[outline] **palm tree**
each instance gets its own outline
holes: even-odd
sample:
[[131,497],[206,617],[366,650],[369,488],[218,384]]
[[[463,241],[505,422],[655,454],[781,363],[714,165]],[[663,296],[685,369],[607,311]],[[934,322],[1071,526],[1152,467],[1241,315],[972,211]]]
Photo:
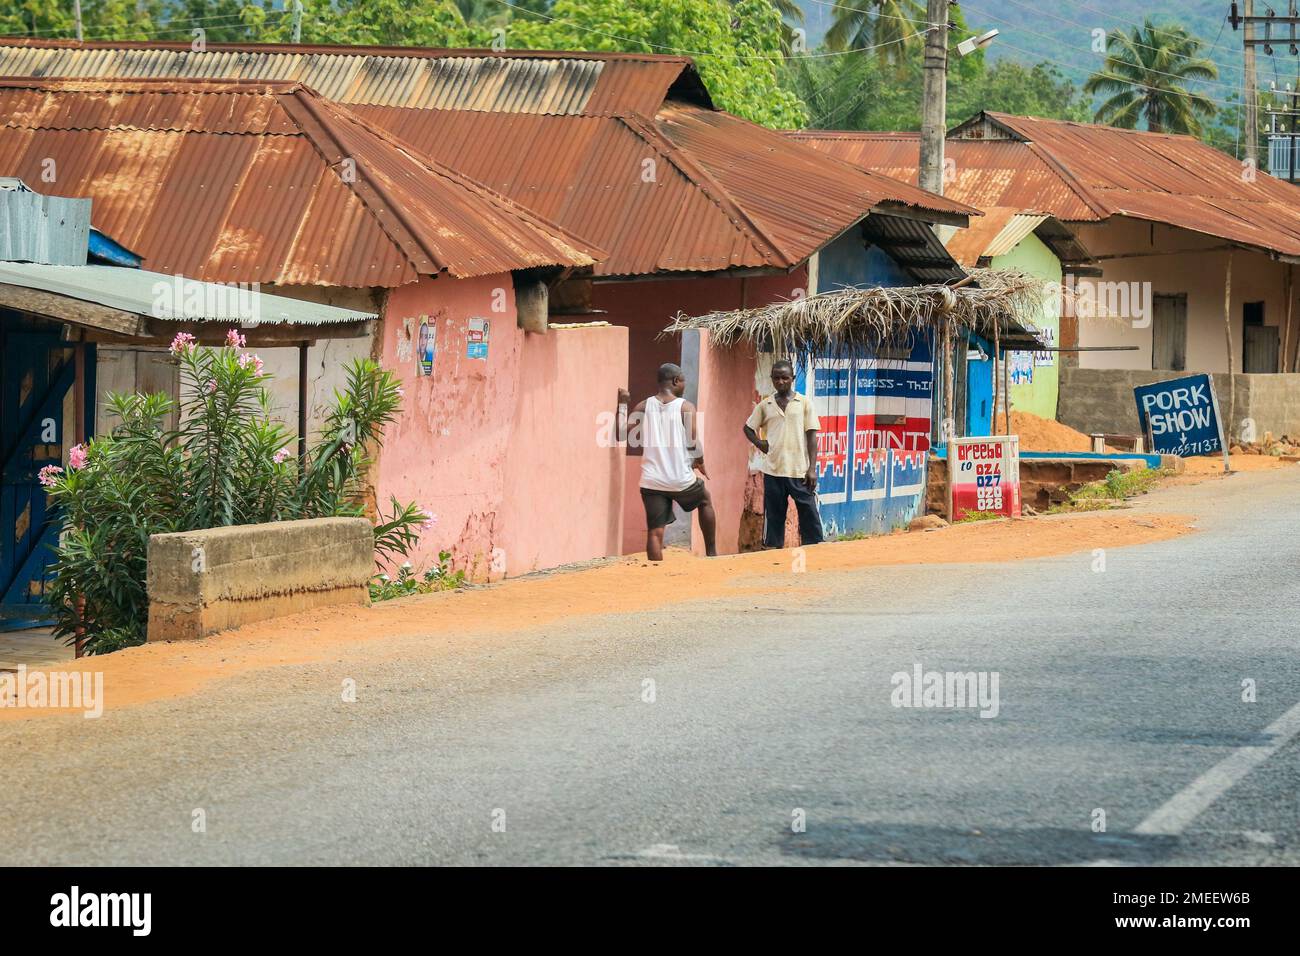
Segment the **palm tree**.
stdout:
[[902,58],[905,48],[912,46],[917,38],[911,36],[920,32],[925,25],[925,4],[919,0],[838,0],[832,25],[825,35],[826,47],[835,52],[879,46],[882,59],[896,62]]
[[1096,111],[1095,121],[1131,130],[1142,120],[1150,131],[1198,135],[1201,130],[1201,119],[1215,116],[1215,103],[1209,96],[1186,89],[1187,82],[1215,79],[1218,74],[1216,64],[1199,54],[1203,43],[1182,27],[1155,27],[1148,18],[1140,29],[1136,27],[1128,34],[1118,29],[1108,34],[1106,59],[1101,69],[1090,77],[1083,88],[1085,93],[1107,96]]

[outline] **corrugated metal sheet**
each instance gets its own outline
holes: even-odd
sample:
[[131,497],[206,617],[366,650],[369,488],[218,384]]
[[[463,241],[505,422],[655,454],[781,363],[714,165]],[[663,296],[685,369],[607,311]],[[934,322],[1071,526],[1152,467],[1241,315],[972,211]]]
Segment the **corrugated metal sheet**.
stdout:
[[45,195],[33,192],[19,178],[0,178],[0,262],[27,262],[67,266],[85,265],[88,257],[91,204],[89,200]]
[[125,77],[188,77],[297,80],[339,103],[558,115],[599,115],[631,111],[652,115],[671,89],[689,92],[699,105],[711,105],[689,57],[637,54],[565,53],[407,48],[210,44],[202,54],[192,51],[188,43],[86,42],[0,38],[0,76]]
[[[175,276],[126,267],[94,265],[70,266],[0,262],[0,283],[39,290],[83,301],[91,302],[144,317],[201,321],[228,321],[245,310],[255,318],[251,320],[264,325],[326,325],[374,320],[377,315],[251,290],[233,291],[225,286],[186,279],[178,286]],[[159,302],[176,302],[178,309],[192,303],[212,304],[219,310],[209,315],[193,305],[178,315],[162,314]]]
[[[955,162],[956,180],[944,190],[947,195],[983,209],[1008,206],[1073,222],[1096,221],[1119,215],[1163,223],[1285,256],[1300,256],[1300,188],[1258,172],[1246,177],[1241,162],[1191,137],[1123,130],[1098,125],[985,113],[950,131],[945,154]],[[802,141],[875,171],[915,177],[918,135],[805,132],[791,134]]]
[[763,267],[789,268],[884,203],[961,218],[975,213],[967,206],[840,162],[831,162],[774,132],[714,110],[689,58],[632,54],[577,54],[401,49],[210,45],[206,53],[192,53],[186,44],[85,44],[0,41],[0,72],[71,71],[101,75],[130,71],[161,77],[227,74],[302,80],[435,159],[486,184],[609,251],[596,274],[614,276]]
[[[949,139],[945,147],[945,159],[952,161],[950,181],[944,185],[944,196],[983,210],[1008,206],[1023,211],[1049,213],[1065,221],[1095,221],[1101,216],[1079,197],[1053,166],[1015,141],[962,141]],[[821,131],[798,131],[789,136],[860,167],[913,185],[917,181],[919,160],[919,133],[868,133]]]
[[610,257],[596,266],[597,275],[638,275],[664,271],[714,271],[732,268],[791,267],[884,202],[903,202],[918,194],[929,204],[955,216],[974,212],[958,203],[949,202],[838,163],[829,163],[777,133],[723,113],[679,103],[662,107],[656,121],[638,117],[561,117],[357,106],[356,112],[419,150],[513,198],[607,249]]
[[586,266],[602,252],[511,200],[428,159],[296,83],[124,80],[0,80],[0,172],[34,178],[48,159],[55,161],[60,190],[92,198],[95,225],[144,257],[147,268],[211,280],[392,288],[426,274],[485,275],[538,266]]

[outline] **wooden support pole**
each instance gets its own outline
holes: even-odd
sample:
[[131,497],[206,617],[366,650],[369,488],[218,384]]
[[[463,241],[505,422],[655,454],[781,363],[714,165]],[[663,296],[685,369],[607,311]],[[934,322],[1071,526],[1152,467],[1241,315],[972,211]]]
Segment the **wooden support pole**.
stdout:
[[1006,387],[1006,393],[1004,402],[1005,424],[1005,430],[1002,434],[1011,435],[1011,405],[1009,391],[1009,353],[1004,353],[1002,358],[1003,368],[1003,380]]
[[1287,319],[1282,331],[1282,354],[1278,359],[1278,372],[1291,372],[1290,359],[1291,355],[1291,265],[1287,264],[1287,271],[1282,274],[1282,288],[1287,300]]
[[307,409],[308,395],[308,362],[309,342],[299,342],[298,421],[298,454],[302,468],[306,468],[307,442],[307,429],[308,413]]
[[1225,430],[1226,440],[1231,444],[1235,428],[1235,393],[1234,372],[1235,366],[1231,330],[1232,253],[1229,252],[1225,280],[1224,316],[1228,370],[1229,410],[1227,426]]

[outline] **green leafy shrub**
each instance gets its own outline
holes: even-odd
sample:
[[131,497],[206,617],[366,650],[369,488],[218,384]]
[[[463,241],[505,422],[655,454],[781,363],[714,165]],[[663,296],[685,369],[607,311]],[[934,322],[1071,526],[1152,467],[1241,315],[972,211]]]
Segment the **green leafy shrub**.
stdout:
[[452,570],[450,566],[451,552],[443,550],[439,553],[437,566],[428,569],[421,575],[417,575],[410,562],[404,562],[399,568],[396,580],[386,573],[377,574],[369,586],[372,603],[405,596],[458,588],[464,585],[465,574],[463,570]]
[[[347,370],[346,388],[336,391],[321,434],[300,462],[293,450],[297,437],[272,418],[262,361],[244,348],[244,338],[232,329],[223,348],[199,347],[188,333],[178,334],[170,347],[181,367],[182,388],[179,404],[164,394],[110,395],[107,406],[118,423],[111,434],[70,450],[68,470],[48,465],[39,477],[61,512],[62,532],[46,597],[55,618],[55,633],[70,643],[80,640],[87,653],[104,653],[144,642],[147,623],[146,564],[148,537],[153,534],[305,518],[363,515],[364,476],[371,463],[366,450],[380,448],[384,431],[400,410],[401,391],[393,375],[370,360],[355,360]],[[375,520],[376,555],[382,560],[407,553],[434,518],[416,505],[394,500]],[[179,412],[175,430],[164,427],[173,411]]]

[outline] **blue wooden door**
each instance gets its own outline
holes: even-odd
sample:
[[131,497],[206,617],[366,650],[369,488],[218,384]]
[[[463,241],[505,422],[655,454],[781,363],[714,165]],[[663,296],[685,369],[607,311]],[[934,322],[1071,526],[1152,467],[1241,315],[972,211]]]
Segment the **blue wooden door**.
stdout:
[[75,372],[74,349],[61,341],[58,332],[24,331],[4,328],[0,360],[0,629],[29,626],[47,618],[43,600],[47,567],[54,558],[50,547],[57,542],[58,523],[37,476],[43,465],[61,465],[66,447],[73,439],[65,433],[65,400],[73,385]]
[[965,434],[969,436],[989,436],[992,432],[993,376],[993,361],[986,357],[984,360],[967,360],[967,429]]

